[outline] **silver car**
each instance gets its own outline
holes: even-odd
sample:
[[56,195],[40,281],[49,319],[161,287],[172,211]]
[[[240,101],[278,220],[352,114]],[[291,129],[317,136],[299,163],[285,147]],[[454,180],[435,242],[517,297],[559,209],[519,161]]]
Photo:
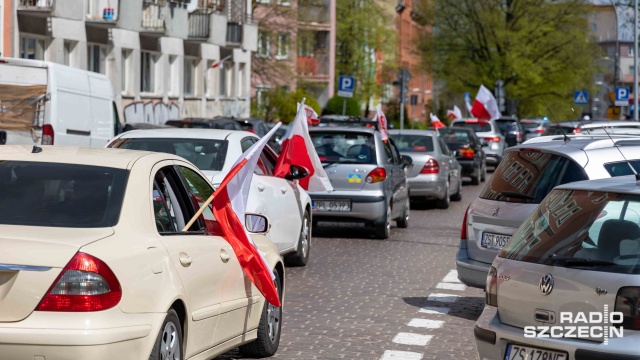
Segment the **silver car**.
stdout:
[[417,198],[429,200],[436,200],[436,207],[443,209],[449,208],[450,200],[460,201],[462,194],[462,169],[454,154],[436,131],[426,130],[390,130],[389,134],[395,143],[401,154],[411,157],[413,164],[407,168],[407,176],[409,184],[409,194],[411,198]]
[[[524,222],[495,260],[486,279],[486,306],[476,324],[474,332],[480,359],[543,359],[566,360],[611,359],[640,359],[640,210],[640,191],[635,175],[612,179],[604,179],[566,184],[553,190]],[[637,162],[632,165],[639,170]]]
[[363,222],[374,229],[376,237],[386,239],[390,234],[391,222],[395,219],[399,228],[407,228],[410,215],[408,185],[404,169],[411,164],[411,157],[401,156],[393,141],[382,142],[377,129],[362,127],[324,127],[310,128],[310,137],[334,189],[334,192],[309,192],[312,202],[313,222],[328,221]]
[[548,127],[542,134],[541,136],[571,134],[589,134],[596,130],[606,129],[607,132],[611,134],[624,134],[629,129],[640,129],[640,122],[631,121],[609,120],[585,120],[581,121],[576,120],[572,121],[564,121],[551,123]]
[[473,129],[476,133],[477,137],[482,141],[482,143],[487,145],[484,149],[486,156],[486,163],[490,166],[498,166],[502,159],[504,150],[507,146],[505,136],[502,134],[498,125],[494,120],[490,121],[474,119],[460,119],[452,122],[450,127],[464,127]]
[[632,174],[622,154],[629,160],[640,159],[640,138],[613,137],[613,140],[606,136],[569,136],[566,140],[561,137],[542,137],[531,140],[525,144],[507,149],[502,162],[479,196],[469,207],[464,217],[461,234],[461,239],[456,261],[459,279],[467,285],[480,288],[484,287],[487,273],[496,255],[509,241],[514,233],[550,191],[556,186],[582,180],[607,178]]

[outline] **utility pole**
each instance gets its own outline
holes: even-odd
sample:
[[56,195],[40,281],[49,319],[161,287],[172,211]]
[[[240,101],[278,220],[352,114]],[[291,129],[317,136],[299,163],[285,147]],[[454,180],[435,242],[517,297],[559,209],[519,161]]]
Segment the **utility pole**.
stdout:
[[634,118],[633,116],[634,121],[639,121],[638,110],[638,20],[638,0],[635,0],[634,3],[634,92],[633,90],[634,98]]

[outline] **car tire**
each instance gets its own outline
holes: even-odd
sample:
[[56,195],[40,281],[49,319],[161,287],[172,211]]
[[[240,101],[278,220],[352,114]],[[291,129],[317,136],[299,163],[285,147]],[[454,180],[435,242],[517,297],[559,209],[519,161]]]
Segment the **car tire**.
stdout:
[[480,180],[481,182],[485,182],[487,174],[487,172],[486,163],[483,163],[482,168],[481,178]]
[[445,189],[445,193],[443,198],[436,201],[436,207],[440,209],[448,209],[450,205],[450,185],[448,181],[447,181]]
[[480,165],[476,170],[476,176],[471,175],[471,184],[474,185],[479,185],[480,181],[481,174],[481,170],[482,166]]
[[409,224],[410,210],[410,200],[411,199],[407,198],[405,206],[402,213],[401,217],[397,219],[396,223],[398,228],[407,228]]
[[462,190],[461,179],[458,179],[458,188],[456,193],[451,196],[451,200],[454,201],[461,201],[462,199]]
[[305,212],[302,222],[301,229],[297,246],[296,251],[292,253],[285,255],[284,259],[286,266],[294,266],[298,267],[305,266],[308,262],[311,245],[311,225],[309,212]]
[[375,237],[379,239],[386,239],[390,236],[391,220],[391,209],[390,205],[388,205],[384,216],[383,221],[378,223],[374,223]]
[[162,360],[166,359],[175,360],[182,360],[183,358],[182,348],[183,342],[181,324],[178,316],[174,309],[170,309],[167,313],[151,353],[148,360]]
[[[253,341],[239,347],[240,352],[244,357],[259,358],[274,356],[279,346],[281,332],[282,318],[282,307],[276,307],[272,305],[265,300],[259,324],[257,330],[257,338]],[[282,291],[281,280],[277,272],[273,271],[276,275],[274,282],[280,299],[282,299]]]

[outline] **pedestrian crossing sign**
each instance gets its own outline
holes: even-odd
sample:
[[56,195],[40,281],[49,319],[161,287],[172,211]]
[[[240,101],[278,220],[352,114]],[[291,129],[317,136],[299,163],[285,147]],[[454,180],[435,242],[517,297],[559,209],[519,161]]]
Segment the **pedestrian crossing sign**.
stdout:
[[578,105],[584,105],[588,103],[588,92],[586,91],[575,91],[574,94],[574,103]]

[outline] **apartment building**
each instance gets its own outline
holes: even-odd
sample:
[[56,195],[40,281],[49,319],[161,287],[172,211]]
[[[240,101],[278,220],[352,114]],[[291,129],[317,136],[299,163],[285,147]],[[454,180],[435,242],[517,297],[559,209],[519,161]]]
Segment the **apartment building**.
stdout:
[[[250,102],[251,54],[257,50],[257,28],[252,21],[251,0],[5,0],[3,8],[5,23],[0,38],[5,40],[3,55],[51,61],[105,74],[110,78],[122,119],[127,122],[163,123],[170,118],[228,116],[249,116]],[[11,15],[10,26],[6,24],[7,12]],[[9,26],[11,35],[6,35]]]

